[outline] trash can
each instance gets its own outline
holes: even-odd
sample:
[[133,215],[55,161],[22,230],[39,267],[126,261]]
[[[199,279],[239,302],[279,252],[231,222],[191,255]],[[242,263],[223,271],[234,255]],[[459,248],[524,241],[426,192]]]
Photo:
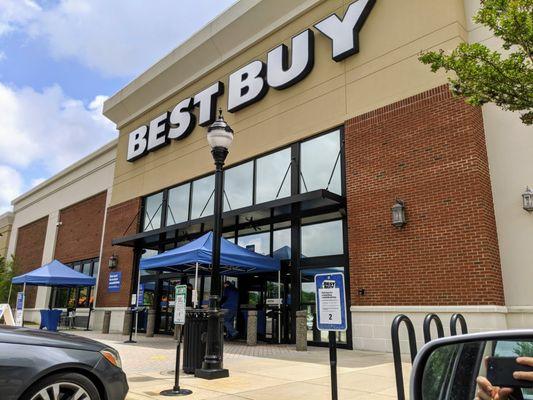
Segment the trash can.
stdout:
[[[207,335],[208,318],[209,312],[203,309],[186,309],[186,320],[184,328],[184,340],[183,344],[184,348],[183,355],[183,371],[188,374],[194,374],[196,370],[202,367],[202,363],[205,356]],[[221,353],[223,354],[223,312],[221,309],[220,314]]]
[[194,374],[196,369],[201,368],[202,362],[205,355],[208,314],[205,310],[191,309],[186,309],[186,320],[184,328],[184,338],[183,367],[183,371],[188,374]]

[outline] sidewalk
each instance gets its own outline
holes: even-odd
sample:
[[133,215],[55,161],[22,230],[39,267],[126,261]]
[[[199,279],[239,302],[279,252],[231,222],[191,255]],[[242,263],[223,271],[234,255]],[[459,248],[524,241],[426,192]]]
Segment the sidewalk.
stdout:
[[[230,378],[210,381],[195,378],[190,375],[180,373],[180,386],[194,391],[187,399],[217,399],[222,400],[239,399],[270,400],[301,399],[310,400],[331,398],[330,386],[329,354],[327,348],[310,347],[308,352],[296,352],[294,346],[282,345],[261,345],[249,347],[244,343],[225,343],[224,366],[230,370]],[[176,342],[168,336],[159,336],[149,338],[139,335],[137,344],[125,344],[126,336],[115,334],[104,335],[94,332],[75,331],[71,333],[92,338],[110,345],[120,352],[131,389],[126,400],[165,399],[169,397],[158,396],[161,390],[173,388],[173,372],[175,360]],[[339,399],[391,400],[396,398],[395,378],[391,355],[382,353],[342,350],[338,350],[338,363]],[[404,364],[405,386],[408,389],[409,365]]]

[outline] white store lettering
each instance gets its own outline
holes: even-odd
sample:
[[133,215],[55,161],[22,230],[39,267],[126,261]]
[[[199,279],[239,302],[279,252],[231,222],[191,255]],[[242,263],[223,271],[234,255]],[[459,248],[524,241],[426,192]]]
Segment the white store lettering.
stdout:
[[[287,45],[281,44],[267,53],[267,63],[257,60],[252,61],[231,74],[228,79],[228,112],[234,113],[262,99],[271,87],[277,90],[285,89],[294,85],[309,75],[314,66],[314,33],[310,28],[291,38],[291,56]],[[134,161],[148,153],[169,144],[171,140],[182,140],[192,132],[197,122],[199,126],[205,127],[213,123],[216,117],[217,100],[224,92],[224,83],[217,81],[191,98],[184,99],[171,110],[153,119],[148,126],[142,126],[129,133],[127,161]],[[350,5],[342,19],[334,13],[314,25],[315,29],[331,40],[332,59],[337,62],[341,61],[359,51],[359,33],[376,0],[358,0]],[[198,120],[193,112],[195,107],[199,107]]]

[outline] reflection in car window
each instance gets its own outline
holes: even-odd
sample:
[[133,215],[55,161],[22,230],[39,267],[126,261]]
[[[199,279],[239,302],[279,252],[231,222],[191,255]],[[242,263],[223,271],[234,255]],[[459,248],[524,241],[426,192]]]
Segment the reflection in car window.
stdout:
[[[494,352],[493,356],[498,357],[533,357],[533,341],[498,341],[495,345]],[[523,398],[529,400],[533,400],[533,389],[521,388]]]
[[432,353],[426,365],[423,377],[422,388],[422,395],[424,400],[473,400],[476,392],[476,379],[483,356],[484,342],[473,342],[469,343],[443,346]]
[[442,347],[434,351],[427,362],[423,376],[422,389],[422,398],[426,400],[435,399],[443,399],[448,385],[450,374],[458,349],[459,345],[451,345]]

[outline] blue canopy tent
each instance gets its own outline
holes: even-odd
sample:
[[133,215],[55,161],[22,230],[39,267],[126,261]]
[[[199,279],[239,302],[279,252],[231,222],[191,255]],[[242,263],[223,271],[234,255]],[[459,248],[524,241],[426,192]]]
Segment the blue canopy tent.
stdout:
[[[197,264],[205,265],[210,265],[212,261],[212,244],[213,236],[212,232],[208,232],[199,238],[178,248],[172,249],[157,255],[141,260],[140,267],[143,270],[176,271],[183,271],[185,267]],[[249,272],[275,272],[280,270],[280,263],[278,259],[256,253],[235,244],[222,237],[221,242],[221,248],[220,263],[223,267],[222,274],[233,275]]]
[[12,284],[22,284],[24,296],[25,298],[25,293],[26,285],[39,286],[62,287],[77,287],[94,286],[96,283],[96,278],[76,271],[56,260],[53,261],[25,274],[12,278]]
[[56,260],[53,261],[28,273],[12,278],[12,284],[19,284],[41,286],[70,287],[93,286],[96,284],[96,278],[76,271]]
[[[212,261],[212,248],[213,232],[208,232],[199,238],[182,246],[142,260],[140,262],[140,270],[175,271],[183,272],[189,270],[194,266],[195,270],[195,290],[197,290],[198,273],[200,266],[208,268]],[[280,272],[280,263],[279,259],[259,254],[239,246],[231,242],[224,238],[221,238],[221,253],[220,257],[221,275],[237,276],[241,274],[250,273]]]

